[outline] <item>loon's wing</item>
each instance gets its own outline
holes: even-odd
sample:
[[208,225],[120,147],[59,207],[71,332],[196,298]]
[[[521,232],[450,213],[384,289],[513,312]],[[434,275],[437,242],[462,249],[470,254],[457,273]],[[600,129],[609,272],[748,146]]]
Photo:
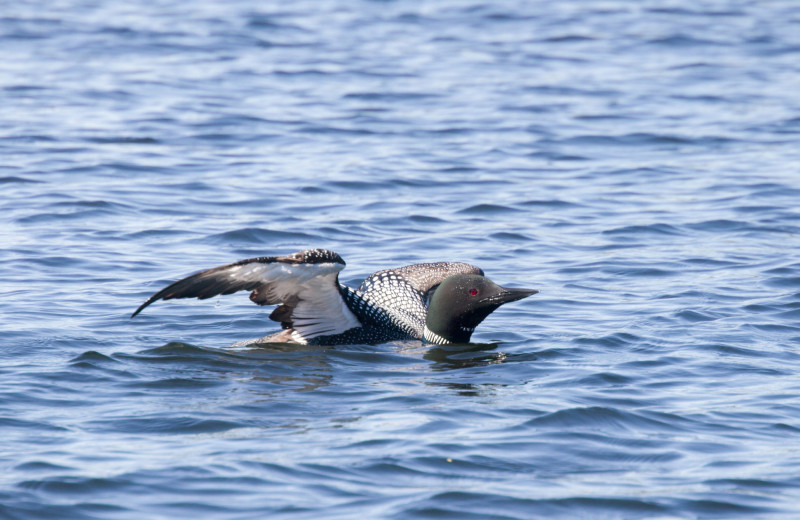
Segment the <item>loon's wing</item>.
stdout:
[[281,322],[284,328],[293,328],[304,340],[321,335],[337,334],[361,325],[342,298],[337,274],[347,265],[336,252],[318,249],[303,251],[280,257],[262,257],[245,260],[199,272],[170,285],[148,298],[130,317],[135,316],[154,301],[178,298],[196,298],[203,299],[244,290],[252,291],[249,299],[260,305],[282,304],[269,316],[273,320]]

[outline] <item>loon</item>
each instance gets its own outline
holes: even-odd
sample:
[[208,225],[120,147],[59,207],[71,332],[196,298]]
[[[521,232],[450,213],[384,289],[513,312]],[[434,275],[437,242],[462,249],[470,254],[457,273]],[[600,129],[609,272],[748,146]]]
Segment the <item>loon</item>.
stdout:
[[259,305],[278,305],[268,317],[281,323],[282,331],[257,339],[240,342],[236,346],[259,343],[290,343],[311,345],[374,344],[397,340],[418,339],[437,344],[468,343],[476,326],[501,305],[536,294],[538,290],[503,288],[486,278],[480,268],[461,262],[425,263],[378,271],[366,278],[357,290],[339,283],[338,274],[347,265],[338,253],[322,249],[310,249],[283,256],[253,258],[205,270],[175,282],[152,295],[132,314],[131,319],[155,301],[182,298],[206,299],[243,290],[250,291],[250,300]]

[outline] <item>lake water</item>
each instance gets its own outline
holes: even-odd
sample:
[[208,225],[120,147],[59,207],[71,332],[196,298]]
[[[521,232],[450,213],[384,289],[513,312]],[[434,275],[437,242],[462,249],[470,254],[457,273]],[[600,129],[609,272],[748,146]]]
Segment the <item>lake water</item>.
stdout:
[[[0,519],[429,519],[615,519],[798,518],[800,500],[800,3],[780,0],[495,2],[309,1],[292,2],[59,0],[4,3],[0,11],[0,428]],[[500,308],[479,327],[470,346],[440,348],[414,341],[329,348],[226,348],[277,328],[245,295],[158,302],[132,321],[128,315],[157,289],[192,272],[249,257],[285,254],[311,247],[332,248],[349,263],[340,280],[354,286],[374,270],[420,262],[450,260],[475,263],[500,285],[539,288],[541,294]]]

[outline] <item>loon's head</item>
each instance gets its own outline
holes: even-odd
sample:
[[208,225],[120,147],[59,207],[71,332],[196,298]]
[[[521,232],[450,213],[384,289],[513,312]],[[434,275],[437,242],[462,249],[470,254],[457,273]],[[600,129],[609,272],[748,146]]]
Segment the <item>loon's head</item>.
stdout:
[[484,276],[476,275],[458,274],[446,278],[435,290],[429,304],[426,320],[426,329],[423,336],[425,340],[440,344],[469,342],[472,332],[487,316],[503,304],[536,294],[539,290],[527,289],[508,289],[499,286]]

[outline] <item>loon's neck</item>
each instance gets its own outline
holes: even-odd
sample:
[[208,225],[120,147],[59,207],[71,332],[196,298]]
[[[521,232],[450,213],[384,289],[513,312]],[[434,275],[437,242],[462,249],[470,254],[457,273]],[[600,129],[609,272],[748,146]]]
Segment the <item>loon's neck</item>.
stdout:
[[468,343],[474,330],[474,326],[473,328],[463,326],[458,327],[459,333],[459,339],[449,339],[430,330],[426,324],[423,331],[423,340],[432,343],[440,345],[459,343]]
[[440,345],[451,344],[451,341],[433,332],[425,325],[423,332],[423,340],[428,342]]

